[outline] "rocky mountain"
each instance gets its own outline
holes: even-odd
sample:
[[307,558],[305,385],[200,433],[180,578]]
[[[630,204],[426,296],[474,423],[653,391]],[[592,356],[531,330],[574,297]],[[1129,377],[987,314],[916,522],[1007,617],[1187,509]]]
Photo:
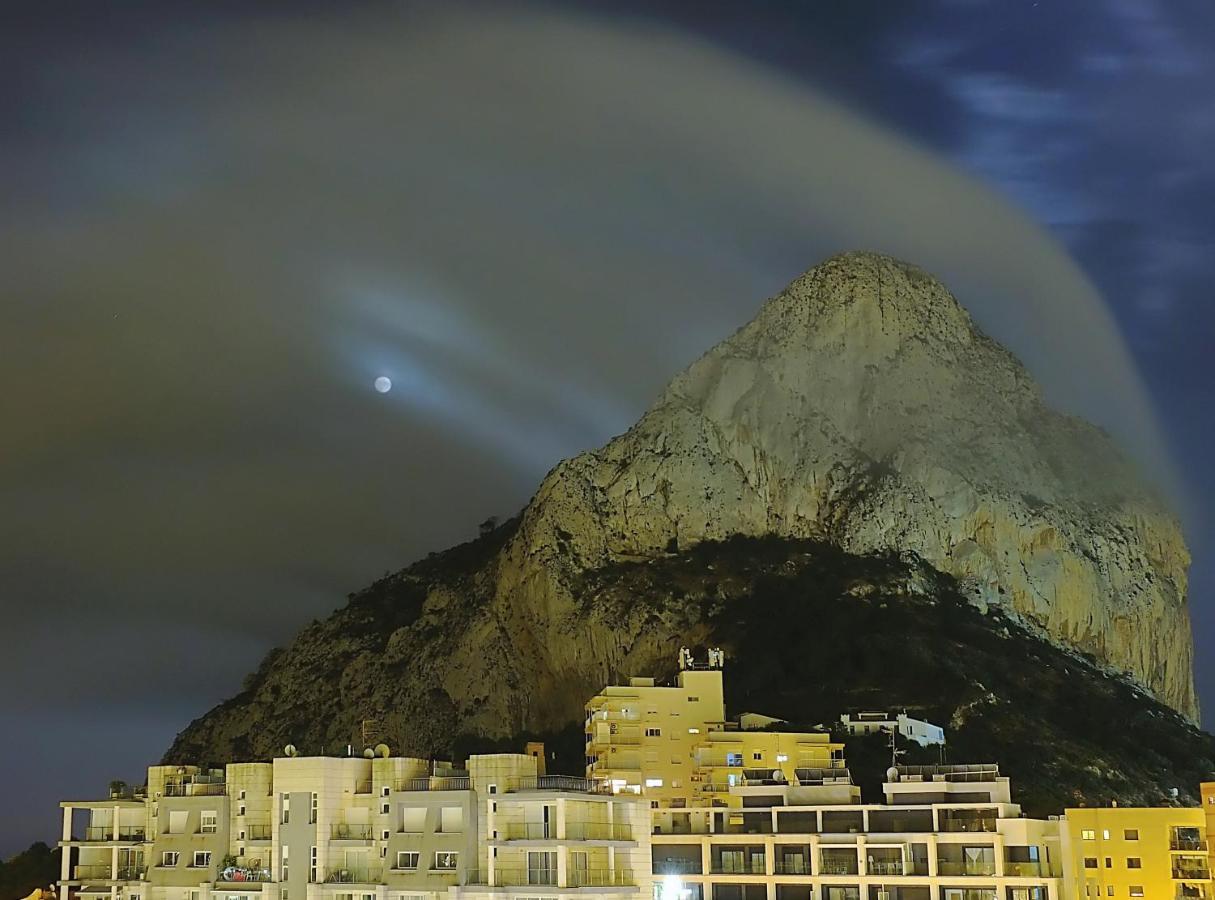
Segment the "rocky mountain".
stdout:
[[[775,615],[754,579],[780,576],[788,560],[731,589],[699,567],[698,547],[749,547],[745,537],[842,555],[862,588],[898,603],[917,596],[934,608],[964,595],[968,615],[1085,662],[1080,679],[1125,672],[1127,697],[1184,732],[1188,727],[1147,694],[1193,719],[1198,714],[1191,673],[1192,645],[1185,599],[1188,554],[1176,522],[1100,430],[1050,409],[1024,367],[976,327],[940,282],[912,266],[875,254],[849,253],[826,260],[764,305],[755,319],[680,374],[635,426],[603,447],[558,464],[519,516],[484,539],[429,558],[352,596],[349,605],[268,657],[242,693],[191,724],[168,752],[170,760],[215,760],[270,755],[283,744],[344,746],[360,719],[376,715],[404,749],[442,751],[461,733],[489,736],[555,731],[580,718],[584,699],[612,677],[671,669],[675,645],[709,639],[738,650],[744,630],[724,633],[710,612],[723,603],[756,626]],[[805,595],[814,618],[803,622],[795,606],[780,609],[788,666],[837,642],[854,585],[846,579]],[[991,692],[958,689],[953,710],[939,709],[930,696],[903,697],[898,677],[862,684],[875,702],[928,706],[953,717]],[[893,582],[876,562],[892,554],[905,566]],[[666,582],[637,582],[635,568],[669,571]],[[948,642],[923,634],[921,648],[956,653]],[[764,664],[737,652],[735,670],[743,674]],[[977,686],[992,680],[978,668],[956,676]],[[771,710],[798,720],[798,710]]]

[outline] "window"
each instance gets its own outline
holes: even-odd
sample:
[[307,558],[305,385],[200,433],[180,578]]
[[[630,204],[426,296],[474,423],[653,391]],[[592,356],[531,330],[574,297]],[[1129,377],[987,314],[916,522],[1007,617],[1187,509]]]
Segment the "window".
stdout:
[[314,791],[311,795],[310,817],[309,821],[311,824],[315,824],[317,820],[318,804],[318,794]]
[[1137,829],[1124,829],[1124,840],[1129,841],[1137,841],[1139,838],[1139,833]]
[[202,811],[200,814],[200,824],[199,833],[217,833],[217,811]]
[[1112,858],[1106,856],[1105,861],[1105,868],[1112,868]]
[[426,811],[424,807],[403,807],[401,810],[401,825],[399,830],[404,833],[420,833],[424,830],[425,814]]
[[209,867],[211,859],[211,851],[205,850],[196,850],[193,854],[193,860],[192,867],[198,868]]
[[697,696],[690,696],[687,698],[689,703],[690,702],[699,702],[699,697]]
[[311,847],[310,862],[310,881],[313,883],[317,882],[318,868],[318,849],[315,845]]
[[776,761],[779,763],[787,762],[788,758],[787,754],[778,753],[776,756]]
[[281,896],[280,900],[288,900],[288,889],[284,887],[281,891]]
[[162,851],[161,867],[177,867],[179,860],[179,852],[175,851]]
[[735,752],[728,752],[726,755],[727,766],[732,767],[741,767],[743,764],[742,754]]
[[381,788],[381,797],[388,797],[390,794],[390,787],[386,785]]
[[450,871],[458,868],[458,859],[459,853],[456,851],[436,851],[434,861],[434,869],[442,871]]
[[184,810],[173,810],[169,812],[169,819],[166,833],[175,834],[182,834],[185,830],[187,818],[187,812]]
[[289,794],[280,794],[282,815],[281,816],[281,824],[289,824],[290,818],[290,799]]
[[650,737],[661,737],[661,729],[656,727],[647,727],[645,730],[645,736]]
[[381,804],[381,814],[385,814],[385,815],[390,813],[390,804],[386,802]]
[[280,877],[284,881],[288,880],[289,876],[288,859],[288,847],[284,845],[282,848],[281,859],[281,873]]
[[238,808],[238,816],[242,816],[246,815],[246,806],[242,803]]
[[689,728],[688,731],[689,734],[698,734],[700,733],[700,729],[698,728]]
[[659,788],[663,786],[663,780],[659,778],[647,778],[644,785],[648,788]]
[[762,761],[763,757],[762,752],[753,752],[753,761]]
[[1104,829],[1102,833],[1103,840],[1109,840],[1111,836],[1111,833],[1109,829]]
[[240,790],[239,793],[238,799],[241,800],[245,800],[246,798],[246,791],[244,790]]
[[1082,832],[1082,840],[1095,840],[1095,831],[1090,829],[1083,829]]
[[440,810],[438,831],[442,833],[460,833],[463,829],[463,809],[460,807],[443,807]]
[[1128,857],[1126,861],[1126,865],[1128,869],[1138,869],[1142,868],[1141,862],[1141,858],[1137,857]]
[[396,864],[395,868],[401,870],[417,870],[419,862],[419,852],[415,851],[398,851],[396,857]]
[[388,841],[390,838],[390,831],[384,828],[381,832],[381,839],[384,841]]
[[1131,885],[1129,888],[1129,896],[1134,897],[1144,897],[1144,887],[1140,885]]

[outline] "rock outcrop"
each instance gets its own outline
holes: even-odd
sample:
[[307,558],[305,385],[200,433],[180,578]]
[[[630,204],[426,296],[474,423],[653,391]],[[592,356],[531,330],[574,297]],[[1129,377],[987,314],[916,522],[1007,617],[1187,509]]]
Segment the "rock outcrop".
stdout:
[[[849,253],[824,261],[767,303],[754,320],[681,373],[635,426],[603,447],[558,464],[520,516],[487,537],[420,562],[353,596],[348,606],[304,630],[291,646],[270,655],[242,693],[191,724],[168,753],[169,761],[214,761],[270,755],[289,740],[304,747],[345,745],[361,718],[376,716],[397,743],[414,752],[443,752],[461,732],[495,737],[556,730],[580,719],[583,700],[613,677],[671,668],[672,642],[733,641],[707,610],[732,601],[761,604],[763,593],[721,582],[714,573],[670,569],[661,587],[645,581],[633,603],[621,594],[622,571],[687,559],[694,548],[742,538],[817,542],[859,560],[890,553],[941,573],[978,607],[1122,673],[1186,716],[1198,715],[1191,673],[1192,644],[1185,600],[1188,555],[1177,524],[1099,429],[1049,409],[1023,366],[979,330],[939,281],[913,267],[875,254]],[[810,654],[831,628],[831,597],[817,600],[815,627],[792,624],[787,632]],[[883,698],[879,684],[866,697]]]

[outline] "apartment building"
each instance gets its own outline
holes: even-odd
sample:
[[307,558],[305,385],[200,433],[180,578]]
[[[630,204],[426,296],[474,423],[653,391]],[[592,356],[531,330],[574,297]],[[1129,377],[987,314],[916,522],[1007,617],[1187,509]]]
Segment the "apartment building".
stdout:
[[[1068,809],[1061,824],[1061,840],[1065,861],[1065,890],[1070,898],[1155,898],[1159,900],[1181,900],[1185,898],[1213,898],[1206,804],[1201,808],[1125,808],[1113,807]],[[1210,795],[1215,785],[1203,785],[1204,799]]]
[[844,767],[843,746],[824,732],[796,733],[772,730],[781,720],[750,712],[733,721],[726,719],[720,655],[712,666],[698,666],[681,656],[683,667],[672,684],[660,684],[654,678],[634,677],[626,685],[608,686],[587,702],[585,728],[587,777],[606,782],[614,792],[644,795],[664,830],[688,830],[689,809],[718,805],[739,805],[734,788],[749,784],[834,785],[845,797],[856,793]]
[[474,755],[462,770],[445,763],[409,757],[281,757],[267,763],[233,763],[220,770],[151,766],[146,789],[113,791],[107,800],[63,802],[61,898],[127,900],[437,900],[441,897],[566,898],[592,892],[609,900],[638,900],[650,866],[648,809],[635,795],[614,795],[587,779],[545,775],[542,747],[529,753]]

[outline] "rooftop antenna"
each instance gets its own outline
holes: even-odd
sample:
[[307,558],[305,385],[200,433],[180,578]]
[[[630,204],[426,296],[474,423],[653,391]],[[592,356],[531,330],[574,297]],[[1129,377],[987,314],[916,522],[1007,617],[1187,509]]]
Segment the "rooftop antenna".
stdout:
[[898,757],[906,754],[906,751],[897,749],[896,740],[897,728],[889,730],[890,738],[889,744],[891,752],[891,768],[897,768]]

